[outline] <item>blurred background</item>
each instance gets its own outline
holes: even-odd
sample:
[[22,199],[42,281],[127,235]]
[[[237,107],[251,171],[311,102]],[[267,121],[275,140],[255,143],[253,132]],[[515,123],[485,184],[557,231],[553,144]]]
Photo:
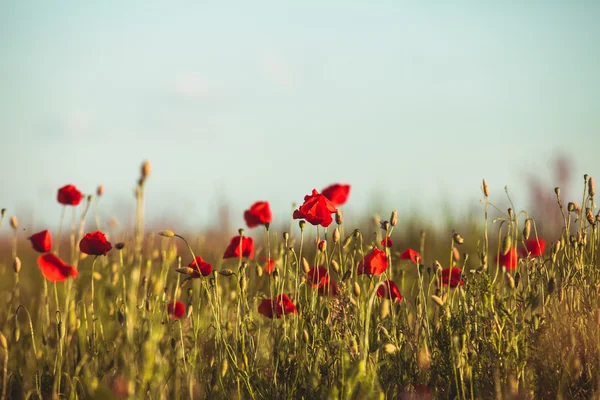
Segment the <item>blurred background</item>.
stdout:
[[481,178],[487,178],[494,199],[501,199],[506,184],[518,209],[554,199],[553,187],[559,185],[579,201],[583,173],[599,176],[600,106],[600,1],[557,1],[515,2],[351,2],[343,1],[290,3],[267,1],[240,2],[228,5],[204,2],[116,2],[49,2],[7,1],[0,3],[0,132],[3,150],[0,159],[0,205],[36,230],[57,226],[61,210],[55,195],[60,186],[72,183],[90,195],[103,183],[106,191],[100,202],[102,213],[127,225],[133,218],[134,190],[143,159],[153,164],[146,192],[146,213],[151,222],[173,221],[193,229],[223,224],[236,228],[243,225],[242,212],[257,200],[269,200],[276,219],[289,220],[294,202],[301,203],[305,194],[336,182],[352,184],[345,215],[388,214],[392,208],[428,219],[451,210],[457,214],[471,212],[481,197]]

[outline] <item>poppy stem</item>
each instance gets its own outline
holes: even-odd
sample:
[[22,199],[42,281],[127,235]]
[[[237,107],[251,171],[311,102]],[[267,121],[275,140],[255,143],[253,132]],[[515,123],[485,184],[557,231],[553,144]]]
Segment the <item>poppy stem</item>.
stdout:
[[59,221],[59,224],[57,236],[57,241],[55,250],[55,254],[59,257],[59,252],[61,241],[62,228],[64,220],[65,213],[66,207],[67,206],[63,205]]
[[98,256],[95,256],[92,264],[91,273],[91,301],[90,308],[92,317],[92,321],[94,320],[95,316],[94,306],[95,292],[94,280],[95,270],[95,266]]

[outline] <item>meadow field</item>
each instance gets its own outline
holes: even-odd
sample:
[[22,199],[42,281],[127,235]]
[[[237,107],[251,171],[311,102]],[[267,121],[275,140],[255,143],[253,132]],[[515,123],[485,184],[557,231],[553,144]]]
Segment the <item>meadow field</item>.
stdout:
[[600,214],[594,200],[594,179],[586,174],[578,198],[563,198],[560,187],[550,193],[555,220],[538,220],[525,210],[512,204],[509,191],[493,191],[484,179],[472,185],[481,189],[480,205],[467,218],[421,223],[391,208],[387,214],[354,221],[344,217],[343,206],[352,195],[351,183],[337,183],[325,188],[305,188],[306,196],[284,222],[273,220],[269,202],[258,194],[243,216],[246,223],[237,230],[216,233],[180,231],[176,226],[149,227],[145,223],[145,188],[153,183],[150,164],[144,161],[135,193],[136,211],[134,226],[114,226],[102,209],[103,186],[88,196],[66,181],[55,198],[63,209],[58,231],[24,232],[12,210],[1,210],[0,290],[4,305],[0,310],[0,399],[363,399],[509,399],[600,398],[600,274],[598,258]]

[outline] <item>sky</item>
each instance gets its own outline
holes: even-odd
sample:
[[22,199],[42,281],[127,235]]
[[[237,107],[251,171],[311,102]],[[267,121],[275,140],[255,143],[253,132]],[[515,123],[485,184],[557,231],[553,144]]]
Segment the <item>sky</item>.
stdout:
[[527,207],[527,181],[533,176],[553,188],[552,162],[559,153],[572,159],[574,176],[600,174],[600,45],[600,1],[519,1],[485,2],[381,1],[259,2],[60,1],[6,1],[0,3],[0,188],[0,207],[36,225],[57,224],[60,213],[55,191],[64,184],[75,184],[85,193],[93,193],[99,183],[107,188],[101,201],[103,213],[127,218],[134,203],[133,192],[143,159],[153,163],[145,197],[149,219],[176,219],[194,228],[218,223],[216,209],[224,203],[231,207],[234,226],[243,226],[242,212],[257,200],[269,200],[277,218],[289,218],[293,202],[300,203],[306,194],[335,182],[353,185],[346,209],[359,213],[400,209],[426,213],[445,203],[462,210],[481,198],[481,178],[486,178],[498,196],[508,184],[518,205]]

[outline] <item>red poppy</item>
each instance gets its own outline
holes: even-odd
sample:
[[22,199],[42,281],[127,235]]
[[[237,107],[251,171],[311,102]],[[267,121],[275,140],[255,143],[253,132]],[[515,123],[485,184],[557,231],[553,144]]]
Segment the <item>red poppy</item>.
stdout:
[[500,254],[499,259],[499,265],[501,266],[505,266],[507,270],[514,270],[518,264],[518,255],[516,247],[512,247],[506,255]]
[[381,245],[384,247],[386,247],[391,248],[393,244],[392,239],[388,237],[389,238],[385,238],[381,241]]
[[421,257],[419,253],[412,249],[409,248],[400,254],[400,260],[410,260],[414,263],[418,265],[421,259]]
[[248,227],[251,228],[268,223],[271,223],[272,219],[272,215],[269,203],[265,201],[259,201],[252,204],[251,208],[244,212],[244,218]]
[[267,257],[263,257],[265,256],[259,258],[262,263],[265,263],[265,270],[268,274],[272,274],[274,270],[275,266],[275,260],[272,259],[268,259],[267,261]]
[[106,238],[105,234],[99,231],[96,231],[91,233],[87,233],[80,242],[79,245],[80,251],[86,254],[98,256],[102,255],[106,255],[112,248],[111,244]]
[[334,206],[340,206],[346,203],[350,190],[350,185],[344,184],[333,184],[322,190],[322,194],[328,199],[329,199]]
[[445,287],[449,285],[452,287],[463,286],[465,281],[461,278],[462,270],[456,267],[452,267],[448,268],[442,270],[442,282]]
[[46,230],[33,234],[29,239],[31,242],[33,249],[41,253],[45,253],[50,251],[52,247],[52,238],[51,234],[49,230]]
[[529,256],[533,258],[542,256],[545,250],[546,243],[544,239],[538,238],[540,239],[531,238],[525,241],[525,249],[522,249],[521,253],[524,258]]
[[398,287],[393,281],[389,280],[385,280],[382,285],[379,286],[377,292],[377,296],[382,298],[386,298],[392,300],[399,303],[402,299],[402,297]]
[[365,274],[377,276],[382,274],[386,270],[388,266],[388,259],[384,251],[377,248],[374,248],[371,252],[364,257],[364,260],[359,263],[358,268],[358,275]]
[[201,256],[198,256],[187,266],[195,271],[189,275],[193,278],[198,278],[202,275],[203,276],[207,276],[211,274],[213,269],[211,264],[204,261]]
[[[251,260],[254,256],[254,246],[252,237],[239,236],[235,236],[231,239],[230,243],[226,249],[223,256],[224,259],[231,258],[247,257]],[[241,239],[241,245],[239,244]]]
[[261,303],[258,308],[259,313],[269,318],[279,318],[284,315],[297,312],[296,307],[286,294],[282,294],[273,299],[264,299]]
[[305,196],[303,205],[299,209],[294,211],[293,216],[294,219],[304,219],[312,225],[320,225],[327,228],[333,221],[331,214],[336,212],[337,210],[333,203],[326,198],[323,194],[319,194],[314,188],[312,194]]
[[178,301],[174,302],[172,302],[167,305],[167,310],[170,316],[175,319],[178,319],[184,316],[185,312],[185,306],[182,302]]
[[77,206],[81,201],[83,196],[81,192],[73,185],[66,185],[58,190],[57,200],[61,204],[66,205]]
[[307,281],[313,288],[317,288],[322,285],[326,284],[330,281],[330,277],[327,271],[327,269],[321,266],[319,266],[310,268],[307,274]]
[[61,282],[65,280],[69,277],[73,277],[74,278],[78,276],[78,271],[73,267],[67,264],[57,256],[51,253],[47,253],[38,257],[38,265],[42,273],[46,279],[52,282]]
[[334,280],[330,280],[330,281],[324,284],[319,285],[318,290],[318,294],[322,296],[328,295],[329,296],[333,297],[338,296],[340,292],[339,290],[338,283]]

